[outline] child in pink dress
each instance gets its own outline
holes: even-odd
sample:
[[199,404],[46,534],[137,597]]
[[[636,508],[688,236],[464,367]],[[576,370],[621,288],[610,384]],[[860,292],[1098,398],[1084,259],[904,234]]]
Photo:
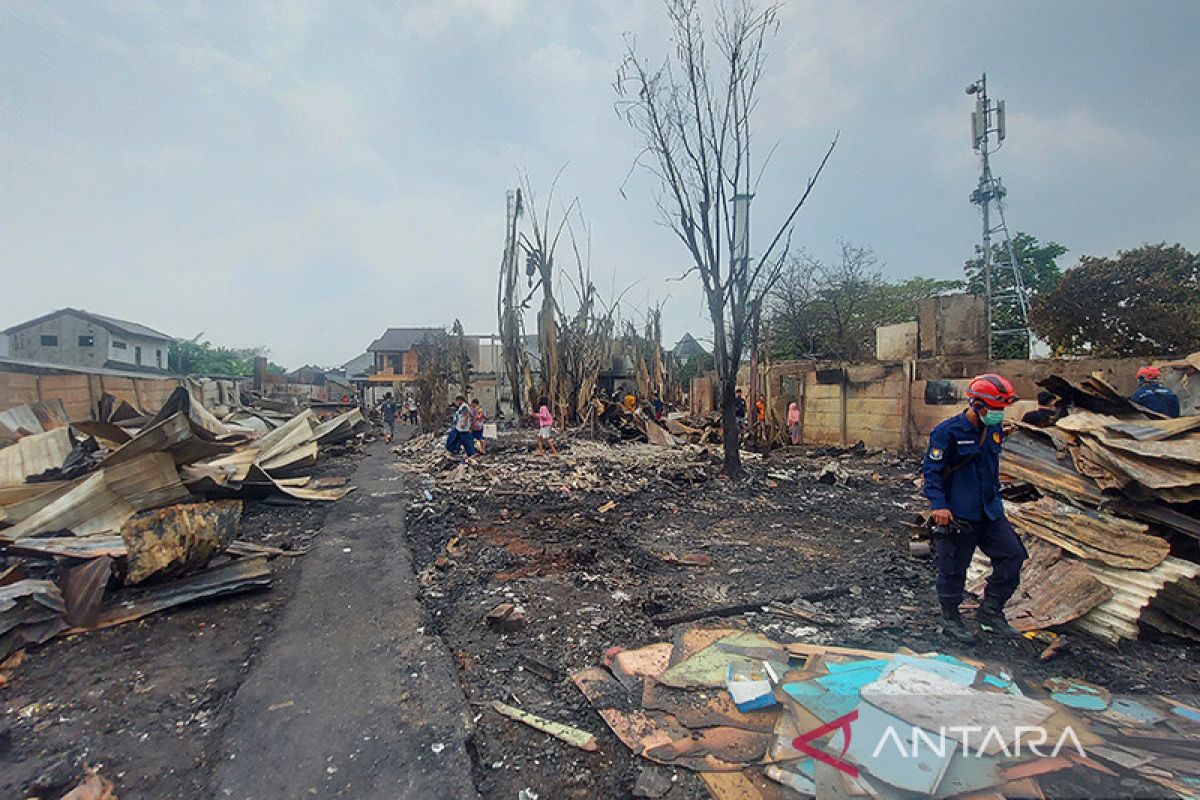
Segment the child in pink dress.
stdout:
[[554,456],[558,455],[557,450],[552,438],[552,428],[555,420],[550,410],[547,397],[543,396],[538,401],[538,409],[535,415],[539,428],[537,439],[538,451],[539,455],[545,455],[543,441],[549,446],[551,452]]

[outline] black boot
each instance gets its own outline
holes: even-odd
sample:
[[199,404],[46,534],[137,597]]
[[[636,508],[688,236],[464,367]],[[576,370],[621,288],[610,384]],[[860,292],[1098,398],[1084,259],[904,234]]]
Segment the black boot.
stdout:
[[1021,634],[1008,623],[1003,612],[1004,602],[992,597],[985,597],[977,613],[977,621],[982,632],[1001,638],[1020,638]]
[[941,634],[962,644],[974,644],[977,638],[966,626],[961,616],[957,605],[942,603],[942,619]]

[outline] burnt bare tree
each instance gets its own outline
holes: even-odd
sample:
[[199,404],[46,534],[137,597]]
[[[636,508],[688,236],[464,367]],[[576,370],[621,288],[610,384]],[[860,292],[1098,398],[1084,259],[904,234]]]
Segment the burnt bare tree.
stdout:
[[448,385],[452,377],[449,340],[443,331],[427,333],[415,347],[417,351],[417,375],[415,383],[416,400],[419,406],[423,431],[429,432],[435,429],[435,425],[441,415],[445,413]]
[[560,172],[551,185],[541,215],[538,211],[535,194],[526,175],[524,194],[529,213],[530,235],[520,234],[520,245],[526,256],[526,275],[534,282],[530,296],[540,288],[542,295],[541,307],[537,314],[539,352],[541,365],[541,393],[548,397],[556,417],[565,419],[572,411],[569,398],[570,389],[560,368],[559,339],[559,318],[561,311],[554,292],[555,262],[556,252],[562,236],[568,231],[571,212],[578,204],[577,198],[561,211],[561,216],[553,220],[551,209]]
[[459,319],[455,319],[451,331],[449,342],[449,364],[453,377],[459,388],[464,394],[468,394],[471,388],[470,381],[474,366],[470,357],[470,350],[462,323]]
[[518,222],[524,210],[522,191],[518,189],[509,195],[505,245],[502,259],[497,299],[499,334],[501,340],[503,368],[511,389],[514,413],[519,417],[524,413],[524,402],[526,378],[530,373],[527,355],[524,346],[524,327],[523,323],[524,301],[520,299],[520,282],[522,271],[519,257]]
[[802,193],[776,229],[767,247],[752,258],[734,251],[736,243],[743,243],[748,220],[734,218],[735,197],[751,195],[762,173],[754,174],[752,117],[758,102],[758,87],[764,72],[767,39],[778,30],[778,5],[759,9],[749,0],[730,0],[721,5],[711,26],[702,20],[697,0],[666,0],[675,49],[657,66],[638,52],[631,37],[617,75],[618,111],[644,140],[644,150],[636,161],[657,176],[663,189],[656,201],[663,220],[685,245],[692,263],[686,274],[699,273],[713,328],[714,357],[723,422],[724,472],[731,476],[740,474],[739,434],[734,408],[737,374],[751,334],[751,321],[756,319],[785,262],[794,222],[836,145],[835,137]]

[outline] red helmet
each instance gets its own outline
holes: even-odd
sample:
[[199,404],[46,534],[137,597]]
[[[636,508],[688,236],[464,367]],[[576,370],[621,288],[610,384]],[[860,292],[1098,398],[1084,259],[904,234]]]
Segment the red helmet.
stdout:
[[971,380],[966,391],[966,396],[979,401],[990,408],[999,409],[1005,408],[1018,400],[1011,383],[1002,376],[990,373],[977,376]]
[[1136,376],[1139,380],[1158,381],[1160,378],[1160,372],[1159,368],[1152,366],[1146,366],[1141,368],[1137,371]]

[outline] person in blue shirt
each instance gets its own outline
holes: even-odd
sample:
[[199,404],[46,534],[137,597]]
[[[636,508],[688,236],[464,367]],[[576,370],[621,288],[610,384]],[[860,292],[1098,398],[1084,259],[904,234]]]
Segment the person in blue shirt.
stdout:
[[1027,552],[1006,517],[1000,493],[999,460],[1004,437],[1002,426],[1005,409],[1017,400],[1011,382],[997,374],[983,374],[973,379],[967,387],[968,408],[962,413],[944,421],[933,429],[922,465],[925,497],[929,500],[932,520],[936,526],[935,545],[938,572],[936,586],[942,613],[942,634],[962,643],[973,643],[975,638],[960,616],[967,570],[977,546],[991,561],[992,569],[976,619],[983,631],[1006,637],[1020,636],[1006,621],[1003,608],[1017,588]]
[[1173,391],[1159,383],[1160,377],[1160,371],[1157,367],[1147,366],[1140,368],[1136,374],[1139,387],[1130,398],[1132,402],[1168,417],[1175,418],[1180,417],[1180,405],[1178,397]]

